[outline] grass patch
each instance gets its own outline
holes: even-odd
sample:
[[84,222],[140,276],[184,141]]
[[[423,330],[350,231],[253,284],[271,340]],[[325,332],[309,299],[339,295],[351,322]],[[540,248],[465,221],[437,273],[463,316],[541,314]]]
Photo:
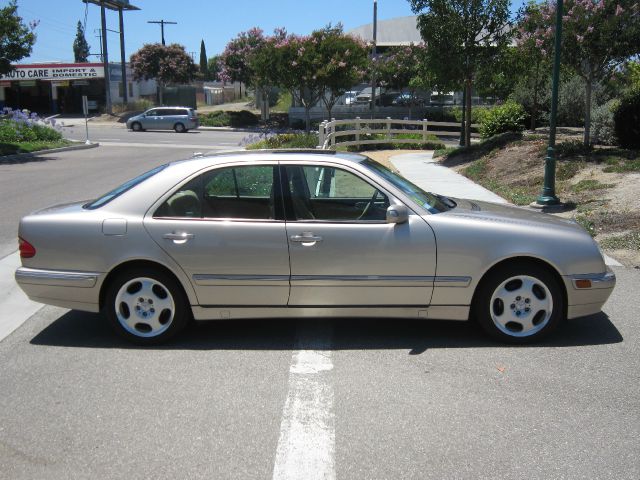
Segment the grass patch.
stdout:
[[572,161],[560,161],[557,165],[556,178],[561,181],[568,180],[572,178],[581,170],[586,167],[586,162],[578,160],[579,161],[574,160]]
[[597,180],[591,179],[580,180],[577,184],[571,186],[570,190],[576,193],[587,191],[611,188],[615,186],[614,184],[604,184]]
[[631,232],[621,235],[613,236],[602,240],[600,244],[603,248],[610,249],[627,249],[636,250],[640,251],[640,230]]
[[458,149],[460,147],[446,147],[441,149],[437,149],[434,151],[433,158],[438,158],[449,154]]
[[44,141],[22,142],[6,142],[0,143],[0,156],[10,155],[20,153],[29,153],[33,152],[65,147],[73,144],[72,142],[65,140],[60,140],[58,141],[48,142]]
[[593,238],[597,233],[595,222],[586,215],[579,214],[581,215],[576,215],[575,219],[578,224],[580,224]]
[[628,160],[608,158],[607,163],[608,166],[603,169],[604,172],[611,173],[623,173],[636,172],[640,171],[640,159]]

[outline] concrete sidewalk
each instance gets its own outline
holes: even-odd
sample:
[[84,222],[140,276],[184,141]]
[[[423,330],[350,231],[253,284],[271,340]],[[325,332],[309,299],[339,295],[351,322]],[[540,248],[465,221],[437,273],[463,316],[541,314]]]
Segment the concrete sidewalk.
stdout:
[[447,167],[441,166],[433,157],[433,151],[426,151],[417,153],[403,154],[390,157],[390,161],[399,171],[405,177],[424,190],[452,197],[478,200],[499,203],[508,203],[505,199],[477,184]]

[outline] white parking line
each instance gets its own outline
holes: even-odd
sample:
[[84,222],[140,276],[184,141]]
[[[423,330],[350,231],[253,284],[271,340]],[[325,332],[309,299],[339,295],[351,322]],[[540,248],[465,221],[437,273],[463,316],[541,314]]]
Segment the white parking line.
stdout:
[[30,300],[18,286],[15,281],[14,276],[15,269],[21,264],[18,251],[14,253],[0,259],[0,341],[10,334],[44,306],[43,304],[37,303]]
[[273,474],[273,480],[335,480],[335,423],[333,407],[334,397],[330,372],[333,368],[331,357],[331,328],[325,324],[314,326],[304,324],[299,327],[297,337],[297,351],[293,354],[289,377],[289,389],[284,408]]

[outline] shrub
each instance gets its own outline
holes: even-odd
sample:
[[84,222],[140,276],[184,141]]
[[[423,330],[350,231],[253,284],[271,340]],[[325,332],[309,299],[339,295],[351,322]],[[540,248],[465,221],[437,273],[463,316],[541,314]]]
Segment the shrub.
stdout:
[[121,103],[117,103],[113,104],[113,114],[121,114],[127,112],[134,112],[145,111],[153,107],[155,105],[152,101],[145,99],[140,99],[135,101],[126,103],[126,104]]
[[615,133],[622,147],[635,149],[640,148],[640,88],[636,88],[623,97],[620,102],[614,113],[614,125]]
[[[485,114],[495,107],[483,106],[473,106],[471,110],[471,123],[481,123],[482,120]],[[444,110],[451,115],[453,119],[442,120],[444,121],[449,121],[462,122],[462,106],[456,106],[454,107],[448,107]]]
[[216,111],[199,115],[199,118],[201,125],[215,127],[229,127],[240,128],[254,126],[259,123],[259,117],[247,110],[240,111]]
[[279,149],[283,148],[302,149],[315,149],[318,143],[318,134],[306,134],[302,132],[285,133],[263,132],[264,133],[249,136],[244,138],[240,145],[245,145],[248,150],[259,149]]
[[37,114],[18,110],[13,110],[9,108],[5,108],[0,122],[0,142],[7,143],[32,142],[54,142],[62,140],[62,134],[54,128],[55,124],[55,120],[44,120],[39,118]]
[[589,155],[593,149],[590,145],[586,146],[584,144],[581,140],[568,140],[555,145],[555,151],[558,157],[570,157],[584,155]]
[[489,110],[482,116],[479,129],[482,138],[488,138],[501,133],[510,132],[521,132],[524,128],[524,124],[526,117],[526,113],[523,106],[514,102],[508,102],[503,105],[497,106]]
[[615,131],[614,112],[617,108],[619,104],[618,100],[614,99],[593,109],[591,120],[591,131],[593,142],[597,144],[608,145],[615,145],[617,142]]

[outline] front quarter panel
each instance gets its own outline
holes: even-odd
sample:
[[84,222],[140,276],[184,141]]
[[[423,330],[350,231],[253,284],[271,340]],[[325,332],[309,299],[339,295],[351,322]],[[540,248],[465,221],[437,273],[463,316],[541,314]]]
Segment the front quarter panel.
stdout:
[[444,213],[425,217],[435,231],[438,251],[437,276],[471,276],[471,281],[468,288],[435,288],[432,303],[435,305],[470,304],[476,287],[486,272],[501,261],[517,257],[526,257],[538,259],[547,263],[563,277],[572,275],[605,272],[606,268],[597,246],[587,233],[575,227],[545,227],[522,223],[489,221],[482,219],[467,218]]

